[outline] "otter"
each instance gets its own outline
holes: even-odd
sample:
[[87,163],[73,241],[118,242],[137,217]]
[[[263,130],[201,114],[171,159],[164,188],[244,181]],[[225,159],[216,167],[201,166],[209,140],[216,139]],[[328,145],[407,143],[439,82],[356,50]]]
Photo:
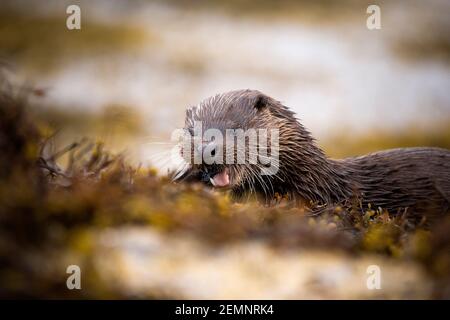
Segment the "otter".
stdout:
[[235,129],[277,129],[279,133],[279,170],[273,175],[261,175],[259,170],[262,166],[258,163],[229,164],[217,163],[189,163],[177,173],[175,180],[202,181],[217,188],[225,188],[230,190],[234,198],[241,199],[243,195],[252,193],[267,200],[279,195],[286,195],[309,206],[338,205],[356,197],[364,207],[382,208],[392,213],[407,209],[445,213],[449,211],[450,203],[450,150],[428,147],[402,148],[377,152],[361,156],[342,159],[330,159],[317,145],[311,134],[297,119],[295,114],[280,102],[256,90],[237,90],[213,96],[204,100],[199,105],[186,109],[185,129],[192,134],[195,121],[201,122],[203,130],[213,128],[223,132],[228,128]]

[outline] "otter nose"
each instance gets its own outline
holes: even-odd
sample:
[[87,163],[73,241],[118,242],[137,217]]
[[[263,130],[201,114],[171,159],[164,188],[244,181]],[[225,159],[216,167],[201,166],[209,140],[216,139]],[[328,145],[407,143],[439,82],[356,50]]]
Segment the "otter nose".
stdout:
[[205,171],[203,173],[202,171],[201,181],[204,182],[209,182],[211,178],[210,173]]

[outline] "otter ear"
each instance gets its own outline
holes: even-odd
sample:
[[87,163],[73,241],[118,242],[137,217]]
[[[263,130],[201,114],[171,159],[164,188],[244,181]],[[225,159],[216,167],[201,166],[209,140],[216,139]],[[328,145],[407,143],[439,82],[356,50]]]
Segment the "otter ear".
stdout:
[[255,109],[256,108],[259,111],[267,107],[269,102],[269,97],[258,91],[254,91],[253,93],[252,91],[251,103]]

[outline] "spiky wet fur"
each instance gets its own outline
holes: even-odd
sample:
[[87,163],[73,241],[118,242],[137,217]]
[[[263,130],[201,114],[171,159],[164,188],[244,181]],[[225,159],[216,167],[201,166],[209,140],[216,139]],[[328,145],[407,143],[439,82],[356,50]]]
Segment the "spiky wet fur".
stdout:
[[[407,208],[448,212],[450,205],[450,150],[435,148],[406,148],[383,151],[362,156],[340,160],[329,159],[317,145],[311,135],[296,118],[294,113],[280,102],[254,90],[239,90],[216,95],[205,100],[198,105],[187,110],[186,119],[186,129],[192,128],[194,121],[201,121],[204,129],[211,128],[222,130],[233,128],[241,128],[245,130],[252,128],[279,129],[279,154],[280,164],[278,173],[273,176],[263,176],[259,174],[259,165],[228,165],[232,182],[232,193],[235,198],[241,198],[249,194],[258,194],[267,200],[273,198],[277,193],[302,202],[307,205],[321,206],[341,203],[357,198],[363,206],[373,205],[394,212]],[[185,168],[180,177],[184,179],[196,180],[203,167],[194,165]]]

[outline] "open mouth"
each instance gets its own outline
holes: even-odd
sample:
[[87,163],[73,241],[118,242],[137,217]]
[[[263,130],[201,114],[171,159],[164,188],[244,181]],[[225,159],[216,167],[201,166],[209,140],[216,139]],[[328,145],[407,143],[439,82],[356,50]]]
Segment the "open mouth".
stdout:
[[219,188],[226,187],[230,185],[230,179],[229,175],[228,168],[225,168],[225,169],[211,177],[210,176],[210,181],[213,186]]

